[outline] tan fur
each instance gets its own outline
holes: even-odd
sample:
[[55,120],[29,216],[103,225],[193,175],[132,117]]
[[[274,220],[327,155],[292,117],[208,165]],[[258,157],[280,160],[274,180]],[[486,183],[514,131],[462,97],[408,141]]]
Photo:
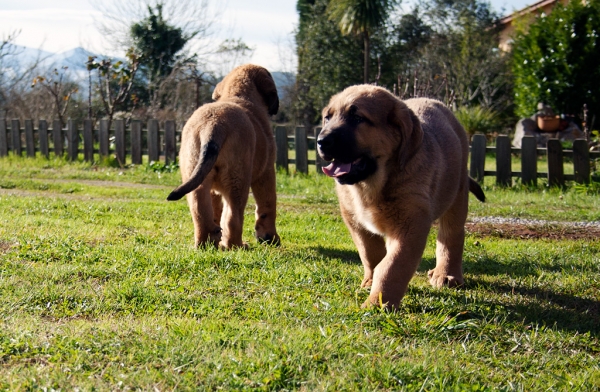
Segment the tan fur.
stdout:
[[168,200],[176,200],[186,194],[194,225],[195,246],[207,243],[213,243],[225,248],[247,246],[242,240],[243,217],[250,187],[256,202],[255,236],[262,241],[278,244],[279,240],[275,225],[276,215],[275,157],[276,148],[269,116],[276,113],[278,108],[278,97],[273,79],[266,69],[253,65],[244,65],[235,69],[216,86],[213,95],[214,103],[205,104],[194,112],[183,129],[179,159],[183,184],[171,193]]
[[[362,287],[371,287],[370,295],[364,305],[377,304],[381,301],[391,306],[397,306],[406,292],[408,284],[420,263],[430,228],[435,220],[439,220],[435,268],[428,273],[430,283],[435,287],[463,285],[462,259],[464,240],[464,225],[467,215],[470,180],[467,173],[468,143],[465,131],[450,111],[440,102],[429,99],[411,99],[403,102],[383,88],[367,85],[350,87],[333,97],[323,112],[324,124],[319,140],[334,132],[352,132],[358,150],[372,157],[377,165],[376,171],[366,179],[351,185],[336,184],[342,216],[358,249],[364,268]],[[353,128],[348,126],[351,107],[364,120]],[[474,181],[472,186],[481,190]]]

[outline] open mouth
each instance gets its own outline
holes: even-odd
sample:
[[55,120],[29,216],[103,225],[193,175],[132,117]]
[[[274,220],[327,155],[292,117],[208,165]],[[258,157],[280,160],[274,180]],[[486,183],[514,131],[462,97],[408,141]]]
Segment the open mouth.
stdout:
[[352,185],[364,180],[374,173],[377,169],[377,165],[376,160],[367,155],[364,155],[350,163],[346,163],[340,162],[335,159],[332,159],[328,166],[322,167],[324,174],[335,179],[340,185]]
[[362,158],[358,158],[358,159],[351,163],[340,163],[334,160],[333,159],[328,166],[322,167],[322,170],[327,176],[335,178],[348,174],[352,171],[354,165],[359,165]]

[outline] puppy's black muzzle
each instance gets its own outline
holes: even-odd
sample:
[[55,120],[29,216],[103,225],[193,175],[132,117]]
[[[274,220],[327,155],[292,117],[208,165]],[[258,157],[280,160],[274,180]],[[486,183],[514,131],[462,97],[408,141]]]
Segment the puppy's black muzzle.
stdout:
[[334,160],[345,163],[352,163],[359,155],[356,146],[356,141],[353,132],[343,127],[336,128],[324,128],[319,135],[317,139],[317,144],[319,153],[322,158],[327,161]]

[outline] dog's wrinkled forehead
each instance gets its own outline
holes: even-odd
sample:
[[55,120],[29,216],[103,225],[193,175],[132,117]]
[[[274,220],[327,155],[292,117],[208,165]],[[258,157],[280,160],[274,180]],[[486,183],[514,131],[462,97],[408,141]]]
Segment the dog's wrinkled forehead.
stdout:
[[335,116],[345,117],[351,115],[357,114],[369,118],[371,113],[379,113],[389,108],[391,110],[392,105],[387,94],[382,94],[382,90],[369,88],[373,86],[353,86],[332,97],[328,106],[323,109],[323,118],[331,118]]

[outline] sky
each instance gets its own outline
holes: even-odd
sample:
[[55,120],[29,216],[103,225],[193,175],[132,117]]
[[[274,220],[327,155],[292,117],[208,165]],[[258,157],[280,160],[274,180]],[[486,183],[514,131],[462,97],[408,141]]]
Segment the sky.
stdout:
[[[93,20],[103,17],[87,0],[0,0],[0,33],[4,39],[11,32],[19,29],[20,33],[15,43],[27,47],[58,53],[78,47],[83,47],[93,52],[111,55],[123,55],[118,53],[111,53],[110,46],[96,28]],[[293,52],[291,43],[293,31],[297,24],[296,0],[211,0],[222,7],[221,15],[217,23],[219,39],[240,38],[249,46],[254,49],[253,55],[248,61],[261,65],[273,71],[292,71],[293,62],[290,58]],[[535,2],[535,0],[492,0],[491,4],[495,10],[508,14]],[[103,0],[107,1],[129,1],[127,0]]]

